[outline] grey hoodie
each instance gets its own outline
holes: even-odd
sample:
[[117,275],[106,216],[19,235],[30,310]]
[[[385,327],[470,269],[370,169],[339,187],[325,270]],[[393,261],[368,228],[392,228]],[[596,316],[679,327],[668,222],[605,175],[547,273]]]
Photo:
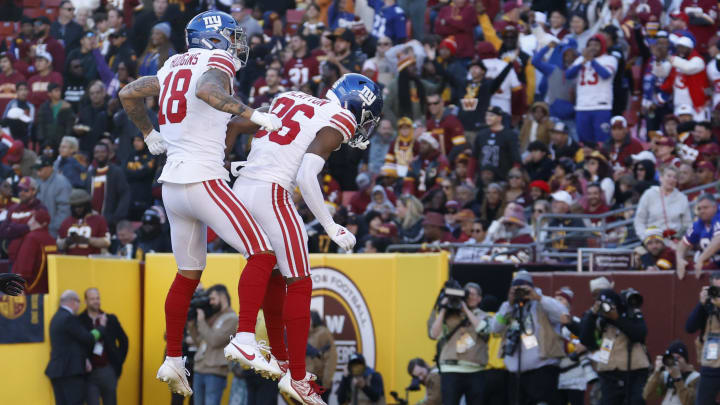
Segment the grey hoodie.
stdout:
[[644,192],[640,199],[634,220],[634,226],[637,236],[642,239],[647,228],[652,226],[656,227],[662,231],[669,229],[675,231],[677,237],[681,237],[685,231],[692,224],[692,219],[687,196],[681,192],[676,188],[670,195],[661,197],[660,186],[653,186]]

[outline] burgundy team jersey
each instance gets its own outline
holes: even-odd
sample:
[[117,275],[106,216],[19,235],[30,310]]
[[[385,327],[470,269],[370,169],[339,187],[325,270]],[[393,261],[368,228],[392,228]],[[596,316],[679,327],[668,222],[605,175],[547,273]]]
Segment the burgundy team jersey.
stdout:
[[284,70],[284,75],[290,82],[292,86],[297,88],[313,79],[313,77],[319,75],[319,64],[317,59],[313,56],[307,56],[304,58],[292,58],[285,63]]
[[[61,225],[58,234],[60,238],[65,239],[72,233],[76,233],[81,236],[89,238],[94,237],[105,237],[109,239],[109,234],[106,220],[102,216],[95,214],[91,214],[82,219],[78,219],[71,216],[65,219]],[[66,250],[67,254],[85,256],[92,254],[97,254],[101,253],[101,249],[92,247],[86,244],[78,244],[76,245],[69,245]]]

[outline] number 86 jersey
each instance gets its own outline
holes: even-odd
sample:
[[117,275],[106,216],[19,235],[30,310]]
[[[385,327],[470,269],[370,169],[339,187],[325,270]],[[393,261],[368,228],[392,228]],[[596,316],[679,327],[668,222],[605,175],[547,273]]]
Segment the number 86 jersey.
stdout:
[[157,74],[160,90],[158,120],[160,132],[167,144],[167,162],[158,181],[172,183],[185,184],[217,179],[229,180],[228,171],[224,168],[226,128],[232,114],[217,110],[195,96],[196,85],[203,73],[214,68],[228,75],[232,84],[235,73],[235,63],[231,55],[223,50],[210,50],[194,48],[183,54],[177,54],[167,60]]
[[282,121],[284,127],[272,133],[262,129],[256,133],[251,145],[251,151],[239,176],[276,183],[288,191],[293,190],[296,176],[306,150],[320,130],[325,127],[332,127],[341,133],[346,143],[356,132],[356,121],[352,113],[338,104],[326,99],[321,99],[296,91],[283,93],[277,96],[272,103],[269,112],[278,116]]

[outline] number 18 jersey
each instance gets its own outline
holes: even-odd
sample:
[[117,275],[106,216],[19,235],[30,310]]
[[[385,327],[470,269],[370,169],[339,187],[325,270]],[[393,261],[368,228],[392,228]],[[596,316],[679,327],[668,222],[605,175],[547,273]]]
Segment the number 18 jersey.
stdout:
[[288,191],[293,190],[296,176],[306,150],[320,130],[325,127],[331,127],[339,131],[347,142],[354,134],[357,125],[353,115],[338,104],[326,99],[320,99],[298,91],[283,93],[277,96],[271,105],[270,112],[282,119],[283,127],[276,131],[270,132],[262,129],[256,133],[251,145],[251,151],[239,176],[276,183]]
[[158,121],[161,133],[167,144],[167,162],[158,181],[173,183],[186,184],[221,178],[229,181],[228,171],[224,168],[226,130],[231,114],[217,110],[195,96],[198,79],[209,69],[217,69],[229,76],[232,83],[235,72],[235,62],[228,52],[221,50],[192,49],[185,53],[175,55],[167,60],[157,74],[160,87]]

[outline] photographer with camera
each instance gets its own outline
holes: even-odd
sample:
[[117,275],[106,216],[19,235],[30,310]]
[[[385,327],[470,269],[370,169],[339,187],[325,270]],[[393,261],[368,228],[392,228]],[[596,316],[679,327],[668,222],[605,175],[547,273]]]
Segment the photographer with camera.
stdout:
[[411,385],[406,389],[409,391],[419,390],[421,385],[425,386],[426,390],[425,398],[417,403],[417,405],[442,405],[442,400],[441,379],[438,368],[430,368],[422,358],[415,358],[409,361],[407,370],[412,378]]
[[673,341],[663,355],[657,355],[653,373],[650,376],[643,390],[643,399],[649,400],[663,399],[661,405],[695,405],[696,390],[700,375],[688,361],[688,349],[682,341]]
[[223,350],[228,341],[228,337],[236,332],[238,320],[237,315],[230,306],[230,297],[226,287],[220,284],[216,284],[205,291],[197,291],[192,297],[188,316],[190,320],[187,325],[189,333],[198,346],[198,350],[194,358],[194,375],[193,388],[195,400],[205,405],[219,405],[226,387],[229,364],[225,358]]
[[531,274],[524,270],[520,270],[515,275],[510,288],[507,301],[503,303],[491,322],[492,332],[503,333],[502,351],[505,364],[510,374],[509,395],[511,404],[539,404],[544,403],[553,404],[557,403],[557,393],[559,370],[559,359],[565,356],[564,342],[560,333],[563,323],[568,317],[567,308],[554,298],[542,295],[535,289]]
[[376,405],[385,404],[383,379],[381,375],[373,369],[367,366],[363,355],[359,353],[354,353],[349,357],[347,368],[340,382],[337,393],[337,400],[340,405],[352,404],[353,405]]
[[642,391],[646,381],[650,364],[644,344],[647,334],[647,326],[639,308],[642,304],[642,297],[634,290],[630,289],[623,292],[624,297],[611,289],[603,289],[597,294],[595,303],[582,317],[580,332],[580,342],[593,352],[592,357],[596,364],[601,394],[601,405],[630,404],[628,405],[643,404]]
[[701,331],[702,352],[700,358],[700,380],[698,385],[696,405],[710,405],[716,403],[716,399],[720,391],[720,273],[716,273],[711,276],[709,286],[704,286],[701,291],[698,305],[692,311],[686,323],[686,332],[693,334],[697,331]]
[[464,289],[454,280],[449,280],[439,295],[435,309],[429,320],[429,338],[437,340],[436,349],[437,362],[440,370],[442,391],[442,404],[447,405],[457,405],[464,394],[468,405],[482,403],[484,385],[483,371],[488,361],[488,350],[487,343],[489,332],[488,316],[478,308],[482,298],[482,289],[477,283],[468,283]]

